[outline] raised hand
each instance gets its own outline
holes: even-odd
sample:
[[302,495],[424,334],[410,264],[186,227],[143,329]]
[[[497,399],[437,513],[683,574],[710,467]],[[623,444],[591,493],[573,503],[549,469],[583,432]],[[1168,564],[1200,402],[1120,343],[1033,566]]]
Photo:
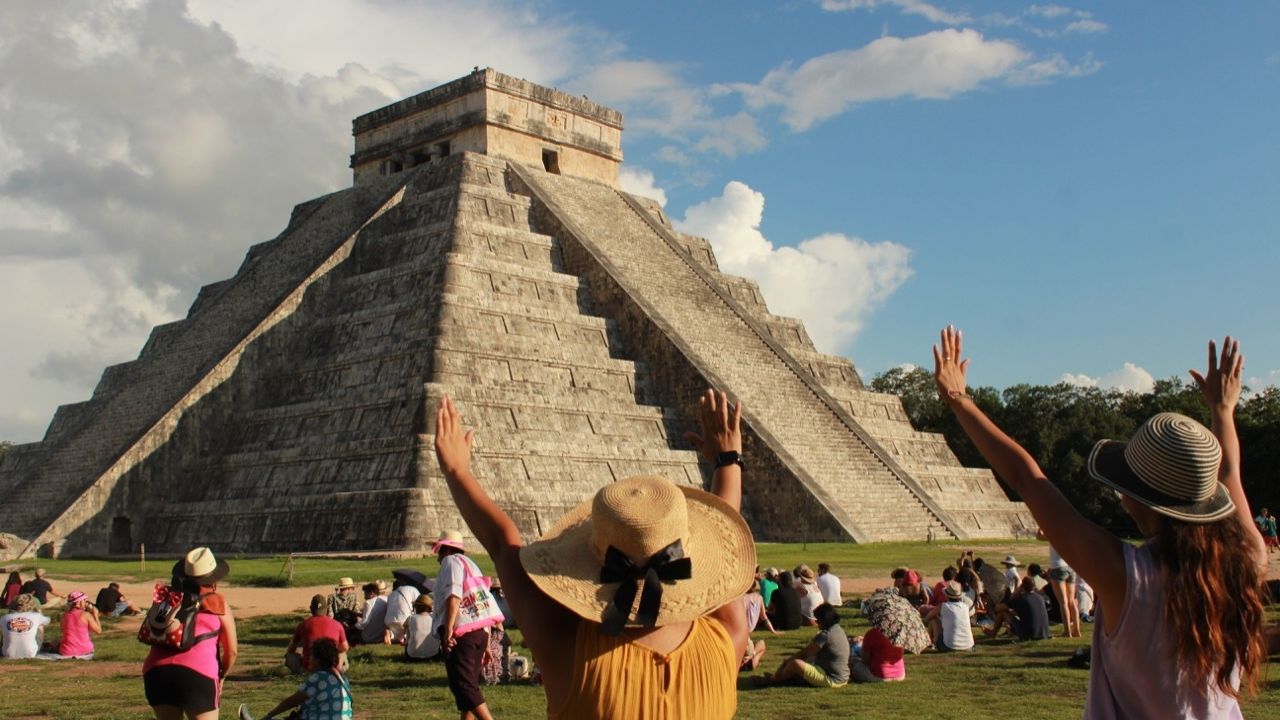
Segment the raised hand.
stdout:
[[685,438],[709,461],[714,464],[721,452],[735,451],[742,453],[741,416],[743,405],[740,400],[730,411],[730,405],[726,393],[708,389],[699,399],[699,417],[701,434],[690,432],[685,434]]
[[474,439],[475,429],[463,429],[461,415],[449,396],[444,396],[441,401],[437,411],[435,439],[435,448],[441,470],[447,475],[456,475],[469,472],[469,467]]
[[1244,356],[1239,353],[1239,342],[1228,335],[1224,340],[1221,355],[1217,353],[1215,343],[1211,340],[1208,344],[1208,368],[1203,375],[1194,369],[1188,371],[1199,387],[1210,409],[1218,408],[1234,411],[1239,401],[1241,393],[1241,378],[1244,360]]
[[935,380],[941,399],[945,402],[965,396],[967,385],[966,376],[969,359],[961,360],[962,348],[962,333],[949,324],[941,333],[941,344],[932,346],[935,363]]

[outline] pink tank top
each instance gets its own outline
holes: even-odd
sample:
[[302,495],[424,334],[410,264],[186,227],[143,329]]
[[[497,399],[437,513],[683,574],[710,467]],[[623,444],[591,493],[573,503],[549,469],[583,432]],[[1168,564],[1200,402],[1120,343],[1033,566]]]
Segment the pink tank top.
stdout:
[[1193,718],[1199,720],[1243,720],[1237,700],[1214,689],[1202,696],[1199,691],[1210,683],[1208,678],[1180,679],[1175,654],[1175,641],[1165,619],[1166,592],[1163,573],[1154,555],[1155,543],[1150,541],[1139,548],[1123,543],[1126,574],[1126,592],[1120,616],[1102,625],[1101,603],[1097,605],[1099,622],[1093,634],[1089,685],[1085,705],[1084,720],[1116,720],[1122,718]]
[[94,653],[94,646],[90,638],[88,627],[84,620],[84,611],[78,608],[66,612],[61,619],[61,638],[59,648],[59,654],[66,656],[79,656]]
[[[218,656],[219,638],[215,636],[202,641],[186,651],[180,651],[154,646],[151,649],[143,665],[143,674],[155,667],[173,665],[188,668],[202,675],[217,680],[219,673],[219,661]],[[220,617],[206,612],[201,612],[196,615],[196,625],[195,630],[197,635],[220,631],[222,624]]]

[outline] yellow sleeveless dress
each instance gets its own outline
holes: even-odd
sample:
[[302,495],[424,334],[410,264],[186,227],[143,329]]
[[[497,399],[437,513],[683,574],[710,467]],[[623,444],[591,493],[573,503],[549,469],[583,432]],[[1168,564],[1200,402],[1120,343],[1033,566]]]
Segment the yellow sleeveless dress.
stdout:
[[703,616],[694,621],[690,633],[682,643],[667,656],[629,642],[625,638],[600,635],[600,624],[584,620],[579,623],[575,638],[574,672],[568,700],[559,708],[548,708],[551,720],[609,719],[614,720],[663,720],[732,718],[736,711],[737,657],[731,638],[718,620]]

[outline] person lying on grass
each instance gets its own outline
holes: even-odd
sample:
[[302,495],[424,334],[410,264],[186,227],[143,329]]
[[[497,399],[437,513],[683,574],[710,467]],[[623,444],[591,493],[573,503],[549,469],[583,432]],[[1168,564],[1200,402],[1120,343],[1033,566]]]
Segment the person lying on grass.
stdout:
[[847,635],[839,623],[840,618],[837,610],[829,604],[824,603],[815,608],[815,614],[820,630],[808,645],[785,660],[773,674],[766,673],[755,680],[758,686],[785,684],[807,685],[813,687],[840,687],[848,683],[850,675],[850,643]]
[[[311,646],[309,675],[296,692],[283,700],[261,719],[266,720],[298,707],[298,712],[290,716],[302,720],[345,720],[353,718],[353,702],[349,682],[338,669],[340,653],[338,645],[331,638],[325,637],[314,641]],[[245,704],[239,706],[239,720],[254,720]]]
[[569,511],[539,540],[526,547],[515,524],[486,494],[470,469],[474,430],[463,429],[461,414],[450,398],[443,398],[436,415],[435,440],[438,462],[462,517],[493,560],[512,611],[541,670],[549,716],[630,718],[665,717],[732,718],[737,708],[736,681],[740,659],[745,656],[750,632],[740,598],[751,584],[757,556],[751,534],[740,513],[742,460],[741,403],[732,408],[725,394],[709,390],[699,399],[700,434],[685,435],[715,467],[710,493],[647,475],[608,483],[590,500]]
[[1086,461],[1090,476],[1115,492],[1148,541],[1135,548],[1083,516],[1045,475],[1033,457],[993,423],[968,395],[960,332],[948,326],[933,349],[936,383],[940,396],[993,470],[1023,499],[1045,536],[1065,561],[1094,587],[1098,608],[1093,643],[1084,718],[1239,718],[1240,687],[1256,692],[1266,651],[1263,645],[1263,576],[1268,565],[1266,545],[1254,524],[1242,486],[1234,412],[1240,398],[1243,361],[1238,342],[1227,336],[1219,356],[1211,340],[1206,372],[1190,371],[1208,406],[1212,431],[1185,415],[1161,412],[1146,421],[1128,442],[1101,440]]

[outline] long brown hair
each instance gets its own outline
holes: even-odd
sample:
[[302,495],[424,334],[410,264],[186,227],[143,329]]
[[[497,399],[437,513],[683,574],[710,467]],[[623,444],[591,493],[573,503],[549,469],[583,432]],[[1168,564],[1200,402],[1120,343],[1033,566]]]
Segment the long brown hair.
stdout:
[[1158,556],[1166,572],[1166,621],[1175,634],[1178,666],[1185,678],[1209,678],[1209,685],[1200,687],[1202,694],[1211,686],[1234,698],[1241,694],[1231,685],[1232,673],[1238,671],[1241,688],[1251,695],[1256,694],[1261,666],[1267,655],[1263,639],[1265,588],[1250,546],[1238,521],[1232,517],[1214,523],[1196,524],[1166,518],[1159,535]]

